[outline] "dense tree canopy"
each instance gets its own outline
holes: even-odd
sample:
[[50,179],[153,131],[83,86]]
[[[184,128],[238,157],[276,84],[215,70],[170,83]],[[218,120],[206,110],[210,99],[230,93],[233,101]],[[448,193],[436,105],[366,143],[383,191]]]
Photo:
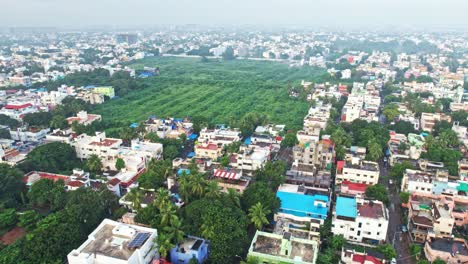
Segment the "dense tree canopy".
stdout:
[[22,183],[23,174],[21,171],[6,164],[0,162],[0,207],[2,204],[8,207],[15,206],[20,197],[20,194],[23,189],[24,184]]
[[58,142],[54,142],[43,145],[37,147],[27,155],[26,160],[19,166],[25,171],[41,171],[54,173],[69,172],[76,168],[81,167],[79,160],[77,160],[75,150],[69,144]]

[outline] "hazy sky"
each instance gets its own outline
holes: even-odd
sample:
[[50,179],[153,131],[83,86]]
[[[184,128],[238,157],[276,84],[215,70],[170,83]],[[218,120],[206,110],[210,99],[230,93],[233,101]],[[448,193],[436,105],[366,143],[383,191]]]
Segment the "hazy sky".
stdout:
[[146,25],[169,24],[223,24],[294,25],[328,25],[332,26],[363,25],[416,25],[421,26],[442,25],[446,26],[459,25],[464,25],[468,27],[468,0],[0,0],[0,26],[81,26],[104,25]]

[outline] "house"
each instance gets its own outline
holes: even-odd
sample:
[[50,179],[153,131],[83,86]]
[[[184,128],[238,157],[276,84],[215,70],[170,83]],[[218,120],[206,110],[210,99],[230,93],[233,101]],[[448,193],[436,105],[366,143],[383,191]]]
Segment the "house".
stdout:
[[315,165],[318,169],[323,170],[330,170],[333,161],[335,156],[334,147],[334,143],[325,135],[321,141],[313,141],[302,144],[297,145],[293,147],[293,157],[295,162],[302,164]]
[[77,113],[77,116],[73,117],[69,117],[66,119],[68,124],[68,125],[72,125],[75,122],[82,125],[89,125],[95,121],[99,121],[102,119],[101,115],[89,114],[85,111],[81,111]]
[[207,143],[209,142],[217,145],[221,143],[221,147],[223,147],[230,144],[234,142],[237,142],[241,140],[241,132],[237,129],[232,129],[223,127],[225,126],[221,126],[219,127],[214,129],[210,129],[206,128],[202,129],[199,136],[198,141],[202,143]]
[[440,121],[444,121],[451,122],[451,116],[440,113],[421,113],[420,123],[421,125],[421,129],[424,131],[432,132],[434,126],[436,122]]
[[89,173],[85,173],[83,170],[75,169],[72,175],[70,176],[58,174],[44,172],[32,171],[28,173],[23,177],[23,181],[26,186],[30,188],[33,184],[42,179],[47,179],[55,181],[62,180],[65,185],[65,189],[68,191],[75,190],[81,187],[90,187],[90,182]]
[[211,143],[199,143],[195,145],[195,153],[197,158],[207,158],[212,160],[216,160],[222,156],[222,146],[209,142]]
[[362,183],[366,184],[373,185],[378,183],[380,172],[378,163],[370,161],[365,161],[355,157],[348,161],[338,161],[337,163],[336,184],[341,184],[344,180],[349,181],[357,183]]
[[198,263],[203,263],[207,260],[209,252],[209,243],[202,238],[191,236],[186,236],[183,241],[171,249],[170,253],[171,259],[171,264],[188,264],[191,259],[196,259]]
[[175,139],[180,138],[181,135],[184,134],[188,136],[192,135],[193,129],[193,123],[188,119],[163,118],[156,118],[156,116],[150,116],[144,123],[147,132],[152,132],[157,134],[161,138],[173,138]]
[[424,250],[425,255],[428,260],[432,262],[438,259],[445,261],[445,263],[449,264],[468,263],[468,245],[465,239],[451,238],[432,238],[425,243]]
[[292,165],[290,170],[286,171],[286,182],[292,184],[299,185],[303,185],[309,188],[324,191],[329,191],[331,183],[331,171],[317,170],[315,166],[313,165],[299,163],[295,161]]
[[115,97],[115,92],[113,87],[111,86],[101,86],[99,87],[95,87],[93,90],[93,92],[100,94],[101,94],[108,97],[112,99],[113,98]]
[[287,232],[282,235],[257,231],[249,248],[248,257],[256,257],[263,263],[307,264],[312,264],[316,263],[318,252],[318,242],[313,240],[298,238],[294,237],[292,234]]
[[108,219],[104,219],[98,227],[89,235],[87,240],[76,249],[72,250],[67,256],[68,264],[81,264],[85,263],[90,264],[148,264],[154,257],[158,258],[157,250],[155,248],[155,240],[157,237],[157,231],[156,229],[122,223]]
[[276,194],[281,203],[279,210],[275,215],[275,219],[278,217],[293,219],[298,222],[311,222],[313,219],[323,223],[326,218],[330,204],[329,193],[325,192],[319,192],[312,189],[305,188],[304,186],[289,184],[282,184],[279,188]]
[[365,196],[365,193],[368,186],[369,188],[369,185],[362,183],[356,183],[348,181],[344,180],[346,181],[341,182],[340,189],[340,193],[342,194],[356,196],[361,196],[361,197]]
[[223,192],[227,193],[228,189],[232,189],[239,193],[243,193],[248,186],[251,181],[249,177],[242,176],[241,171],[234,169],[214,169],[213,175],[218,182],[218,186],[220,187]]
[[49,128],[45,128],[29,127],[24,126],[24,127],[17,128],[16,130],[11,130],[10,128],[10,133],[11,139],[16,140],[14,141],[31,142],[38,142],[42,141],[50,130]]
[[260,143],[259,145],[241,145],[238,152],[236,156],[237,163],[234,165],[237,169],[241,170],[250,175],[256,170],[261,169],[266,164],[269,159],[270,161],[270,155],[271,149],[267,143],[267,147],[262,147]]
[[365,248],[364,252],[361,252],[345,246],[345,247],[342,248],[341,255],[341,263],[346,264],[381,264],[390,263],[390,261],[386,260],[384,255],[371,248],[367,247]]
[[15,102],[11,102],[7,104],[1,109],[0,110],[0,114],[3,114],[8,116],[11,118],[16,119],[21,121],[25,114],[34,113],[39,111],[37,107],[33,106],[33,104],[31,103]]
[[389,221],[388,211],[381,201],[373,200],[365,200],[360,198],[344,196],[338,196],[336,200],[336,205],[333,211],[332,224],[332,232],[336,235],[343,235],[345,239],[354,242],[376,244],[382,243],[386,240]]
[[62,129],[56,129],[51,132],[52,133],[47,134],[45,140],[48,142],[60,142],[70,144],[76,134],[74,134],[71,128],[67,128],[69,129],[60,130]]

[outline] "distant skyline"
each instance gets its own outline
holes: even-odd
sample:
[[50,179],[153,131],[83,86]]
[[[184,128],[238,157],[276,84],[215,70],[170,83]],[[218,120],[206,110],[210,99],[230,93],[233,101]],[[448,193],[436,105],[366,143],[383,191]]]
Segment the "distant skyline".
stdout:
[[285,26],[292,25],[344,28],[365,26],[366,28],[391,26],[427,28],[429,30],[433,27],[455,27],[459,28],[468,27],[468,17],[466,13],[468,6],[468,0],[197,0],[39,0],[28,0],[14,1],[0,0],[0,5],[3,9],[0,13],[0,27],[30,27],[34,26],[61,27],[89,27],[100,25],[119,27],[130,26],[172,24],[237,25]]

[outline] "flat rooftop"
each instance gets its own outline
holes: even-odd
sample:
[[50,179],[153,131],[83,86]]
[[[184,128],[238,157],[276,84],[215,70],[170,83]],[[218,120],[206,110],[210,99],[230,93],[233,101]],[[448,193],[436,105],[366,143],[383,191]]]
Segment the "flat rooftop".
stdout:
[[277,192],[277,196],[281,202],[281,212],[290,214],[301,217],[326,218],[328,210],[328,203],[329,199],[328,196],[319,194],[310,195],[298,192],[289,192],[281,190]]
[[337,216],[341,216],[353,218],[356,218],[357,214],[357,203],[355,198],[354,198],[339,196],[338,198],[337,196],[336,207],[336,214]]
[[114,225],[106,224],[95,234],[95,239],[90,242],[81,252],[91,254],[95,253],[115,258],[124,260],[128,260],[135,250],[136,249],[129,249],[128,245],[132,238],[131,236],[114,235],[112,231],[115,227]]
[[[303,262],[310,263],[314,263],[314,255],[315,257],[317,247],[315,242],[305,240],[292,237],[291,233],[286,233],[282,236],[280,235],[272,234],[261,232],[257,232],[256,240],[253,243],[252,251],[255,252],[272,256],[280,257]],[[286,247],[290,246],[290,251],[286,250],[282,250],[282,244],[288,244]]]

